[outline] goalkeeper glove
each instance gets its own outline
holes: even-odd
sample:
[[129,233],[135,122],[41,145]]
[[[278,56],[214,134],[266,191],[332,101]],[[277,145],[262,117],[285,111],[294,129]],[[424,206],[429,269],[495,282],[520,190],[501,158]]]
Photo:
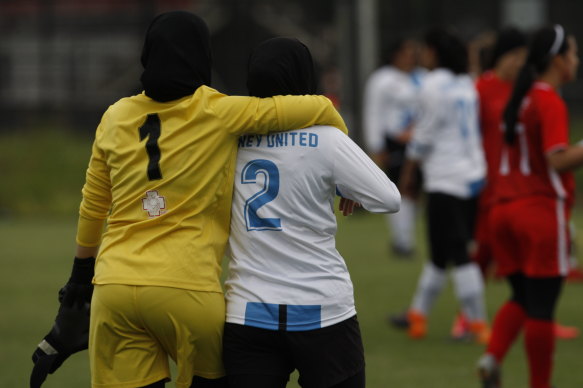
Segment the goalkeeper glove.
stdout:
[[95,258],[81,259],[75,258],[72,274],[68,282],[59,292],[60,307],[52,329],[43,339],[33,354],[32,358],[34,365],[30,380],[30,388],[40,388],[48,375],[55,372],[69,356],[88,347],[90,305],[93,288],[91,281],[93,277]]
[[61,304],[68,307],[76,306],[80,308],[84,305],[91,302],[91,300],[93,289],[92,281],[94,274],[95,258],[92,257],[84,259],[75,258],[71,275],[66,285],[61,289],[62,297]]

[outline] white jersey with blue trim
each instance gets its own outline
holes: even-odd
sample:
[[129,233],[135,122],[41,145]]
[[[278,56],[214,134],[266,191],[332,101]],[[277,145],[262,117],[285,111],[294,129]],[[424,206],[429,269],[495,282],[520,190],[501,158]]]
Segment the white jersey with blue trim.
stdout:
[[407,148],[407,158],[421,161],[421,167],[423,172],[424,188],[426,192],[440,192],[463,198],[476,196],[484,183],[486,168],[478,121],[478,96],[473,81],[468,74],[456,75],[451,71],[439,68],[425,76],[420,95],[420,117],[414,128],[413,137]]
[[295,131],[265,135],[247,135],[240,138],[234,188],[229,246],[229,276],[225,283],[227,306],[227,322],[247,325],[273,330],[304,331],[332,325],[355,315],[355,310],[352,284],[345,262],[335,247],[336,221],[334,210],[334,197],[338,191],[345,197],[360,202],[366,210],[382,213],[399,211],[400,195],[396,187],[363,151],[347,136],[336,128],[320,126]]
[[363,121],[366,146],[369,152],[374,153],[382,151],[386,143],[386,138],[396,138],[409,128],[416,120],[418,113],[418,95],[423,75],[422,70],[416,70],[412,72],[404,72],[393,66],[383,66],[372,73],[367,82],[365,88],[363,106]]

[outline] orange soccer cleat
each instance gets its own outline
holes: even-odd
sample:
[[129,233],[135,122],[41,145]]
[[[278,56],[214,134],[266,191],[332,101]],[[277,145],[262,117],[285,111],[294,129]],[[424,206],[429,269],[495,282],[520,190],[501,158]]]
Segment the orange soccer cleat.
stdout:
[[556,338],[561,339],[574,339],[578,337],[580,333],[580,331],[577,327],[567,326],[562,325],[558,323],[554,323],[554,334]]
[[474,336],[475,342],[481,345],[487,345],[489,341],[491,334],[491,330],[488,324],[484,321],[475,321],[470,324],[470,330]]
[[410,310],[407,315],[409,323],[408,334],[410,338],[417,339],[421,339],[425,337],[427,332],[427,320],[426,316],[414,310]]
[[452,340],[459,341],[464,341],[468,339],[471,335],[471,327],[470,322],[467,318],[462,312],[457,313],[452,325],[450,332],[450,336]]

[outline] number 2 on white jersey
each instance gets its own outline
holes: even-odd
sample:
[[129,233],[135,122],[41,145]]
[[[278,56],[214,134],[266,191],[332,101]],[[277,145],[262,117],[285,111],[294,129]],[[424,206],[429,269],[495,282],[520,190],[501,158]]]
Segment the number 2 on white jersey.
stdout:
[[241,184],[248,184],[257,183],[257,176],[261,173],[264,177],[264,183],[262,189],[246,200],[244,208],[244,213],[246,225],[248,231],[261,231],[265,230],[280,231],[282,230],[280,218],[263,218],[257,215],[259,208],[274,200],[277,196],[279,191],[279,170],[275,163],[269,160],[263,159],[256,159],[247,163],[243,169],[241,175]]

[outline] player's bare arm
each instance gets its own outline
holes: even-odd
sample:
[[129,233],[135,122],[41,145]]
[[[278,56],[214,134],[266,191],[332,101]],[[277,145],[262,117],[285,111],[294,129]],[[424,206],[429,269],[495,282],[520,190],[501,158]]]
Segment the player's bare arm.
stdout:
[[583,165],[583,144],[578,144],[576,145],[567,147],[547,154],[546,156],[549,163],[552,168],[559,172],[569,171],[574,169]]

